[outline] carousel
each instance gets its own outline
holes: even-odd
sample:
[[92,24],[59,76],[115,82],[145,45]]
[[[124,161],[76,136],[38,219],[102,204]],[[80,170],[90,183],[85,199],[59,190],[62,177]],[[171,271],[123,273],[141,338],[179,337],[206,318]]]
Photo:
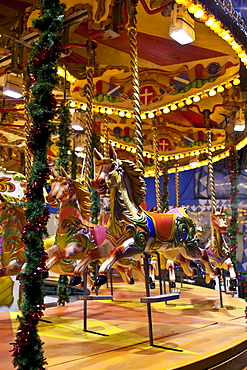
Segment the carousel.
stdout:
[[[245,149],[247,143],[245,120],[246,115],[247,17],[244,2],[191,0],[121,1],[109,0],[55,1],[45,0],[11,1],[2,0],[0,12],[0,157],[1,163],[0,174],[0,331],[3,337],[0,368],[26,370],[87,368],[107,370],[119,368],[123,369],[245,369],[247,357],[245,275],[239,271],[247,271],[245,259],[245,196],[239,197],[239,166],[243,171],[247,167]],[[216,167],[219,162],[223,163],[227,180],[227,196],[219,195]],[[57,299],[52,299],[44,290],[48,284],[57,286]]]

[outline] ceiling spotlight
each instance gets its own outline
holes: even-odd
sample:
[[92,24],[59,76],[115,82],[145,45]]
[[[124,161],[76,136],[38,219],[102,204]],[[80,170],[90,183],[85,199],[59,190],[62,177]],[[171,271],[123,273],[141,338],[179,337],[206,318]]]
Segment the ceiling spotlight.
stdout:
[[199,102],[201,99],[199,95],[195,95],[197,96],[193,97],[193,101],[195,102]]
[[85,127],[84,116],[85,113],[83,114],[81,109],[76,109],[72,117],[72,119],[71,126],[73,130],[78,131],[84,131]]
[[171,13],[170,25],[169,32],[169,36],[179,43],[183,45],[193,42],[195,39],[194,21],[188,12],[183,6],[179,6],[175,3],[173,9]]
[[216,95],[216,91],[213,89],[209,91],[208,95],[211,96],[215,96]]
[[198,167],[200,164],[199,160],[197,156],[194,157],[189,161],[189,165],[193,168]]
[[171,110],[167,107],[165,107],[164,106],[163,113],[168,114],[170,111]]
[[11,74],[7,74],[4,76],[4,80],[3,93],[5,95],[11,97],[15,99],[18,99],[22,97],[23,89],[22,84],[23,86],[23,81],[21,77],[12,75]]
[[234,131],[239,132],[241,132],[245,130],[245,119],[242,109],[239,109],[236,113],[234,127]]

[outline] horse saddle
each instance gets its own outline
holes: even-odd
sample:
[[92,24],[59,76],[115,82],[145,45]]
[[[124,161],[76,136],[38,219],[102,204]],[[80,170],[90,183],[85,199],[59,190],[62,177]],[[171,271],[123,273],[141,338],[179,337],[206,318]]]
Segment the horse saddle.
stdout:
[[172,238],[174,221],[176,216],[176,214],[161,213],[153,212],[145,212],[147,216],[147,220],[150,233],[149,236],[152,237],[158,238],[160,241],[165,242],[169,241]]

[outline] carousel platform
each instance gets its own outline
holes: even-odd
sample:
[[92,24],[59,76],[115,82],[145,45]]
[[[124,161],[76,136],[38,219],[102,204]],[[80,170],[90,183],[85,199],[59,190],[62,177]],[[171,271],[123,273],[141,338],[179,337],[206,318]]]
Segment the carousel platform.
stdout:
[[[73,370],[77,369],[98,370],[162,370],[173,369],[194,370],[213,369],[221,370],[236,369],[240,370],[247,369],[247,326],[244,312],[246,304],[245,300],[223,293],[223,308],[220,308],[219,292],[214,290],[187,284],[183,284],[180,294],[180,298],[173,301],[151,303],[154,345],[150,347],[147,313],[147,304],[139,302],[145,295],[144,283],[138,282],[130,286],[123,283],[114,284],[114,291],[113,300],[91,300],[87,302],[87,331],[83,331],[84,327],[84,301],[80,299],[66,305],[46,308],[45,312],[44,321],[39,324],[39,332],[44,344],[44,349],[48,364],[46,368],[54,370]],[[0,370],[13,370],[11,351],[15,333],[18,324],[16,320],[17,312],[0,313],[0,335],[1,339],[0,354]],[[110,291],[101,288],[99,294],[106,296]],[[150,294],[157,295],[157,288]]]

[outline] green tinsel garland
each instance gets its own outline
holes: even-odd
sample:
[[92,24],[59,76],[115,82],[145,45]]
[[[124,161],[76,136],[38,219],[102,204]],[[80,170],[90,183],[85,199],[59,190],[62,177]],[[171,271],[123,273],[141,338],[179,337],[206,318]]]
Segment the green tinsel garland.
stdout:
[[74,181],[77,177],[77,157],[74,149],[73,151],[72,149],[71,154],[71,177]]
[[169,209],[169,200],[168,198],[169,194],[168,185],[169,181],[169,177],[167,169],[163,169],[163,175],[162,173],[163,183],[163,191],[161,199],[161,208],[162,212],[167,212]]
[[[71,140],[69,138],[71,134],[71,130],[70,125],[71,121],[70,106],[63,101],[61,104],[61,108],[58,111],[60,122],[58,129],[59,139],[57,142],[57,145],[59,148],[57,156],[56,165],[57,170],[60,171],[60,167],[64,168],[66,172],[68,172],[69,160],[69,155],[68,153],[70,149]],[[58,281],[57,293],[58,297],[58,303],[63,305],[70,300],[68,293],[68,286],[69,284],[67,275],[60,275]]]
[[239,163],[238,165],[239,156],[236,147],[232,146],[229,150],[230,155],[229,159],[230,181],[231,186],[230,191],[230,198],[231,212],[232,212],[230,221],[230,225],[228,229],[229,234],[230,238],[230,250],[231,258],[236,270],[236,251],[238,244],[237,238],[238,230],[238,207],[239,199],[237,195],[239,191],[238,188],[239,181],[238,177],[239,169],[238,171]]
[[51,90],[58,84],[57,69],[57,60],[60,55],[61,49],[60,41],[61,37],[63,14],[65,9],[65,5],[60,4],[59,0],[40,0],[39,4],[41,12],[41,17],[33,21],[34,28],[40,31],[39,39],[33,45],[29,67],[32,74],[31,83],[32,99],[29,105],[29,110],[33,123],[27,138],[27,144],[33,156],[33,164],[28,181],[26,194],[27,202],[27,222],[23,232],[23,239],[26,245],[25,255],[26,265],[24,272],[20,274],[19,279],[22,285],[24,298],[22,306],[22,315],[18,317],[20,323],[17,332],[13,350],[13,364],[20,370],[44,370],[46,362],[42,348],[43,344],[38,334],[37,325],[43,315],[44,305],[43,279],[47,276],[45,266],[46,256],[43,245],[43,236],[49,216],[48,210],[45,206],[43,191],[44,185],[49,177],[49,168],[47,162],[47,150],[51,144],[51,135],[54,131],[54,125],[52,121],[56,112],[56,100]]
[[57,291],[58,297],[58,301],[57,303],[64,306],[66,302],[70,302],[70,298],[68,294],[68,276],[66,275],[61,275],[60,277],[59,275],[58,287]]

